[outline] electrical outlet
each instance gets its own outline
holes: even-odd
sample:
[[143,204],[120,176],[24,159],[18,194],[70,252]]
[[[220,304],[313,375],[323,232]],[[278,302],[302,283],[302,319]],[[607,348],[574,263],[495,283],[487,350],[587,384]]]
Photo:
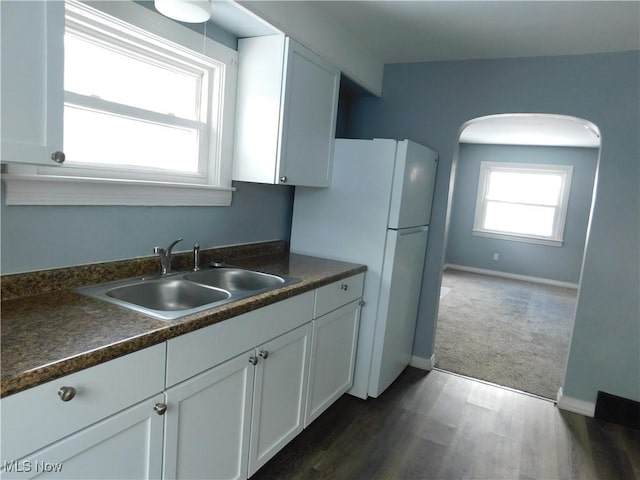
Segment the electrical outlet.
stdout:
[[493,259],[494,261],[498,261],[499,259],[499,253],[494,253],[493,255]]

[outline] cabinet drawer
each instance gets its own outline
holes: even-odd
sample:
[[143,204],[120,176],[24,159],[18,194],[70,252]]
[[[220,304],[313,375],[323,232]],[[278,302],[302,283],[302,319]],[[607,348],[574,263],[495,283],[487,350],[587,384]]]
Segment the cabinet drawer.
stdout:
[[208,369],[258,345],[309,322],[312,316],[314,292],[307,292],[302,294],[204,328],[172,339],[167,342],[167,369],[166,386],[169,387]]
[[314,308],[314,318],[321,316],[362,296],[364,281],[364,272],[355,276],[343,279],[328,285],[322,287],[316,290],[316,294]]
[[[163,343],[72,374],[2,399],[1,404],[2,430],[1,434],[3,459],[9,461],[16,460],[34,451],[162,391],[164,386],[166,344]],[[58,393],[59,389],[64,386],[75,388],[76,394],[70,401],[62,401]]]

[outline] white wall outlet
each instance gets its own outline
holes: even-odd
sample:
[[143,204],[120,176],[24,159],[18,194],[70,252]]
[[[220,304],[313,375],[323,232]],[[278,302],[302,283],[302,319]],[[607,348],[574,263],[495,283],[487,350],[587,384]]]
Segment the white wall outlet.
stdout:
[[499,259],[499,253],[494,253],[493,255],[493,259],[494,261],[498,261]]

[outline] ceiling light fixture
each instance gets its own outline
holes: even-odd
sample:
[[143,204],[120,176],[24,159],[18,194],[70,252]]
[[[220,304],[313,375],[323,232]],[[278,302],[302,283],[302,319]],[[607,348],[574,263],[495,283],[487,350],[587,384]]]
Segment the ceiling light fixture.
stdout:
[[161,14],[178,21],[189,23],[202,23],[210,20],[210,4],[209,0],[154,0],[154,6]]

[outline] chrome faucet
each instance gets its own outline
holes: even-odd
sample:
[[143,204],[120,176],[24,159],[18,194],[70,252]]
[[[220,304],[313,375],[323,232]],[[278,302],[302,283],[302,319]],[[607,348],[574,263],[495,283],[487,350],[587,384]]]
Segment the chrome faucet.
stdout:
[[173,242],[165,249],[157,246],[153,248],[154,253],[160,257],[161,267],[161,274],[166,275],[171,273],[171,266],[172,250],[175,245],[184,239],[180,238]]
[[199,243],[194,243],[193,248],[193,271],[199,271],[200,269],[200,247]]

